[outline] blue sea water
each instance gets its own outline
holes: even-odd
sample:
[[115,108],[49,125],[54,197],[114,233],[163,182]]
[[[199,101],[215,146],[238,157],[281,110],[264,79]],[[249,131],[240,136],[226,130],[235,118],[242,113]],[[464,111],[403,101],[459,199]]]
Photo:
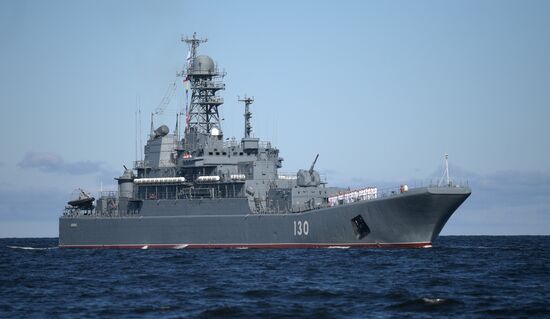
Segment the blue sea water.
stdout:
[[486,317],[550,317],[550,236],[506,236],[500,237],[478,236],[439,237],[432,249],[304,249],[242,250],[234,249],[200,250],[74,250],[57,248],[57,239],[0,239],[0,318],[234,318],[341,318],[390,317],[437,318],[453,316],[457,318]]

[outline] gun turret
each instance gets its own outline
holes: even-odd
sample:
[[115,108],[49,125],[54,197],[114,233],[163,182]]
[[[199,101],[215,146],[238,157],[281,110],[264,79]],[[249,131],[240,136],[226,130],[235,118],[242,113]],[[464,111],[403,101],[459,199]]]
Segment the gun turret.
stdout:
[[318,186],[320,185],[320,178],[319,173],[314,170],[314,167],[319,156],[319,154],[317,154],[309,170],[300,169],[297,174],[297,185],[301,187]]

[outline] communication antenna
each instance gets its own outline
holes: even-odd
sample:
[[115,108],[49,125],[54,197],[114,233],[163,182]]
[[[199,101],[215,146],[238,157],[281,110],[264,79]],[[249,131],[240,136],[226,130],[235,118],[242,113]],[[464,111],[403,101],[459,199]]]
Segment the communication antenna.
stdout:
[[251,112],[249,107],[254,101],[254,97],[248,97],[245,95],[243,99],[238,98],[238,102],[243,102],[245,105],[245,110],[244,117],[245,121],[244,126],[244,136],[245,138],[249,138],[252,131],[252,126],[250,120],[252,116],[252,112]]
[[440,180],[438,186],[442,186],[444,180],[446,179],[446,184],[447,186],[451,186],[451,183],[449,173],[448,159],[448,155],[446,152],[444,156],[445,162],[445,169],[443,175]]
[[140,152],[139,150],[140,156],[140,160],[143,161],[143,150],[142,131],[142,123],[141,106],[141,102],[139,96],[138,99],[138,108],[139,126],[139,142]]
[[134,123],[135,127],[134,126],[135,142],[135,156],[134,161],[137,161],[138,159],[138,116],[137,105],[138,101],[137,100],[137,95],[136,98],[136,103],[134,113],[135,119]]
[[152,112],[151,111],[150,127],[150,139],[153,139],[154,135],[154,125],[153,121],[154,113]]
[[196,38],[196,32],[194,32],[192,37],[191,38],[182,36],[181,39],[182,42],[186,42],[188,44],[190,51],[189,50],[190,53],[188,59],[192,61],[196,56],[196,52],[198,47],[201,43],[205,43],[209,40],[207,38],[201,39]]

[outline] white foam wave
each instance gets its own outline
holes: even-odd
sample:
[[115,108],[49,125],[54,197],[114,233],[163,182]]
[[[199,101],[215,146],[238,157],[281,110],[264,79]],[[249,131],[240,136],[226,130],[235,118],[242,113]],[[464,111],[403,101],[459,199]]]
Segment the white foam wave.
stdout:
[[348,249],[351,247],[349,246],[328,246],[327,249]]
[[430,304],[440,304],[446,301],[445,299],[441,298],[422,298],[423,302]]
[[44,250],[55,249],[59,248],[57,246],[53,247],[37,247],[19,246],[9,246],[9,245],[6,247],[14,249],[31,250]]

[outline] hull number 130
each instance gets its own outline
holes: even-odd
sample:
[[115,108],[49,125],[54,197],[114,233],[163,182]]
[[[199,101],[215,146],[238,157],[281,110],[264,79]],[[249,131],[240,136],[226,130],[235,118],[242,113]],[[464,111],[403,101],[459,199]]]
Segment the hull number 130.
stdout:
[[298,220],[299,221],[294,221],[294,236],[307,236],[309,233],[309,224],[307,220],[302,221]]

